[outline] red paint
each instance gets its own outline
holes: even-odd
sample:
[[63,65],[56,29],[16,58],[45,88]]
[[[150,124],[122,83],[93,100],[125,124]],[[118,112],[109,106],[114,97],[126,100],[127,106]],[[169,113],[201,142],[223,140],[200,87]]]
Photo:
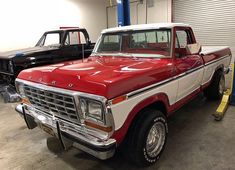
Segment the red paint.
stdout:
[[[98,95],[105,96],[108,100],[122,95],[127,93],[147,86],[161,81],[171,77],[173,68],[172,59],[141,58],[121,57],[117,57],[108,56],[104,57],[91,57],[83,61],[74,61],[57,64],[46,66],[34,68],[23,71],[19,74],[18,78],[61,88],[84,92]],[[52,85],[52,81],[56,81],[56,85]],[[74,85],[71,87],[67,87],[71,83]],[[30,76],[33,79],[29,79]],[[42,81],[39,80],[42,78]]]
[[180,58],[176,58],[174,63],[176,67],[176,71],[177,73],[176,72],[177,75],[183,73],[192,69],[194,69],[203,65],[203,61],[201,56],[197,55],[191,55],[189,56],[182,57]]
[[211,61],[215,60],[226,55],[231,55],[231,52],[229,48],[226,48],[226,49],[215,52],[213,54],[209,54],[202,56],[203,59],[205,63],[207,63]]
[[136,105],[129,114],[125,122],[122,127],[118,130],[113,133],[112,138],[116,139],[117,143],[120,144],[123,140],[132,122],[135,117],[139,112],[140,111],[147,106],[154,103],[158,101],[164,103],[166,107],[168,113],[169,111],[169,103],[167,95],[163,93],[159,93],[147,98]]

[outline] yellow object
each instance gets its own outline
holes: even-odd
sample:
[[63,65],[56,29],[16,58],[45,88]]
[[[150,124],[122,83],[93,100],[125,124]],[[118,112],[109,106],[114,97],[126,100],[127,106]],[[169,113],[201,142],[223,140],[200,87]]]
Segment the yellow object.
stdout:
[[221,120],[223,118],[226,111],[228,107],[230,99],[230,96],[232,92],[233,83],[234,73],[234,63],[232,63],[232,78],[230,86],[224,93],[222,100],[219,106],[216,111],[217,112],[212,115],[215,117],[215,120]]
[[224,94],[221,102],[219,106],[216,111],[217,112],[212,115],[214,116],[216,120],[221,120],[223,117],[228,107],[231,93],[231,91],[229,88]]

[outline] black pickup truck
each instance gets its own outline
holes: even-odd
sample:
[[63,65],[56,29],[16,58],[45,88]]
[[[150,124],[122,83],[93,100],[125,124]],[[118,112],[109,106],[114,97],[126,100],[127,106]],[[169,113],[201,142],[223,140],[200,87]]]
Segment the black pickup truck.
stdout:
[[84,29],[80,28],[72,28],[68,29],[63,29],[45,32],[42,36],[38,42],[35,47],[24,49],[0,53],[0,79],[2,83],[13,85],[14,87],[14,81],[17,76],[19,72],[25,69],[43,65],[58,63],[64,61],[80,59],[88,57],[91,53],[93,49],[95,44],[90,41],[88,32]]

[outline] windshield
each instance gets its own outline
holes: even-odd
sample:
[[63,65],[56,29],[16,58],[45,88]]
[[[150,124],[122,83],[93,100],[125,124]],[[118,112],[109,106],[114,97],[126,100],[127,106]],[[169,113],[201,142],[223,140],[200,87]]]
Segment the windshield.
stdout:
[[60,43],[60,33],[58,32],[54,32],[56,33],[50,33],[44,34],[37,44],[36,46],[48,46],[59,45]]
[[171,53],[171,30],[169,29],[158,29],[156,30],[133,31],[125,32],[107,33],[103,34],[98,42],[96,47],[94,51],[97,55],[97,53],[102,53],[102,55],[106,55],[104,54],[111,55],[119,55],[126,56],[124,55],[131,56],[129,55],[136,57],[169,57]]

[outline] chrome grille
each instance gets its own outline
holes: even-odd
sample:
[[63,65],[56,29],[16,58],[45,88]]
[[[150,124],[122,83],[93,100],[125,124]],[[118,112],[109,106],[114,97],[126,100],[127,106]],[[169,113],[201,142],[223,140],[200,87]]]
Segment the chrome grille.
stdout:
[[47,113],[48,114],[52,115],[53,114],[57,117],[71,121],[75,123],[79,123],[79,118],[77,113],[76,106],[73,96],[71,96],[55,92],[44,90],[27,85],[24,85],[24,89],[25,93],[26,96],[34,107]]

